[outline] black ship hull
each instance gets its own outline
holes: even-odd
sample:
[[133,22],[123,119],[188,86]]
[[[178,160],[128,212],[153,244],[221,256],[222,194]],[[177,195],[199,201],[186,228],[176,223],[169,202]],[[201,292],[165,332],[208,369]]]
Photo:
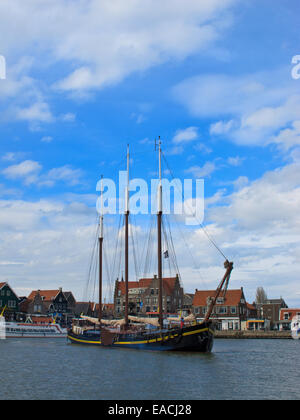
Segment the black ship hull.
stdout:
[[88,331],[81,334],[75,334],[71,329],[68,333],[68,339],[73,343],[77,344],[103,346],[104,347],[125,348],[158,351],[182,351],[211,352],[213,345],[213,336],[214,338],[211,322],[204,322],[204,323],[186,327],[147,333],[132,333],[108,331]]

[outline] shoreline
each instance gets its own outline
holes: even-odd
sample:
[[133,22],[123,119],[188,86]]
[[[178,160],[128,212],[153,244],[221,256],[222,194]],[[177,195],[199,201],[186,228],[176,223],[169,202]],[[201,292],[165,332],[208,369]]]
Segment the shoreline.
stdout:
[[291,331],[215,331],[214,333],[214,337],[217,338],[244,339],[293,339],[291,333]]

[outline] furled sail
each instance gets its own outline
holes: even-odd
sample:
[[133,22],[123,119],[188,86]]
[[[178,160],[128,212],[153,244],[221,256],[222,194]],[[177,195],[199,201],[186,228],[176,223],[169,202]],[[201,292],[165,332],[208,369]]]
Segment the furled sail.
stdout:
[[[186,317],[183,318],[184,322],[194,322],[196,319],[194,315],[194,314],[191,313],[191,314]],[[168,317],[168,321],[175,321],[180,322],[182,318],[180,317]]]
[[130,321],[140,323],[149,324],[158,327],[160,326],[158,318],[147,318],[143,317],[131,316],[129,315],[128,317]]
[[[149,318],[132,316],[128,316],[128,319],[132,322],[148,324],[158,327],[159,327],[159,323],[158,318]],[[105,325],[116,326],[121,326],[125,325],[125,319],[117,320],[109,320],[101,319],[101,324]],[[98,325],[100,324],[99,319],[97,318],[81,315],[81,319],[84,319],[94,324]]]
[[[118,325],[121,326],[125,324],[125,320],[124,319],[118,320],[106,320],[102,319],[101,322],[101,324],[105,325],[118,326]],[[99,325],[100,324],[99,319],[83,315],[81,315],[81,318],[86,320],[97,325]]]

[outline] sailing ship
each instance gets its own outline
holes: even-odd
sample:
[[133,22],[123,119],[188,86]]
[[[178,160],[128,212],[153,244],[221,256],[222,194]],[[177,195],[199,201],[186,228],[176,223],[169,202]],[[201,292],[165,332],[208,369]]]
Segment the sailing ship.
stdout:
[[[125,315],[123,320],[108,320],[102,319],[102,293],[103,249],[103,188],[101,184],[101,213],[99,221],[99,298],[99,315],[97,319],[82,315],[80,319],[74,320],[72,327],[68,332],[68,338],[72,343],[79,344],[101,346],[113,348],[122,348],[163,351],[185,351],[210,352],[213,346],[214,332],[214,325],[210,318],[217,300],[221,293],[225,296],[233,266],[226,258],[224,263],[225,273],[213,296],[208,303],[208,308],[203,321],[197,323],[195,317],[191,314],[184,318],[180,324],[166,324],[163,311],[162,235],[162,217],[163,213],[162,196],[161,141],[159,137],[158,151],[159,159],[159,179],[157,201],[157,276],[159,284],[158,299],[158,318],[145,318],[129,315],[129,289],[128,285],[129,279],[129,246],[128,242],[129,230],[129,146],[127,150],[127,185],[125,193],[125,289]],[[155,329],[146,328],[147,324],[153,325]],[[180,317],[176,320],[180,321]]]

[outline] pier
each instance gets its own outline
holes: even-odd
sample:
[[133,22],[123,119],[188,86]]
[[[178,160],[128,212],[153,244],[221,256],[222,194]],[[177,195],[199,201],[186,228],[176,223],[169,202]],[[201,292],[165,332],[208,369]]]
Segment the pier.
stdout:
[[224,331],[215,331],[214,335],[217,340],[217,338],[232,339],[292,339],[291,331],[230,331],[226,330]]

